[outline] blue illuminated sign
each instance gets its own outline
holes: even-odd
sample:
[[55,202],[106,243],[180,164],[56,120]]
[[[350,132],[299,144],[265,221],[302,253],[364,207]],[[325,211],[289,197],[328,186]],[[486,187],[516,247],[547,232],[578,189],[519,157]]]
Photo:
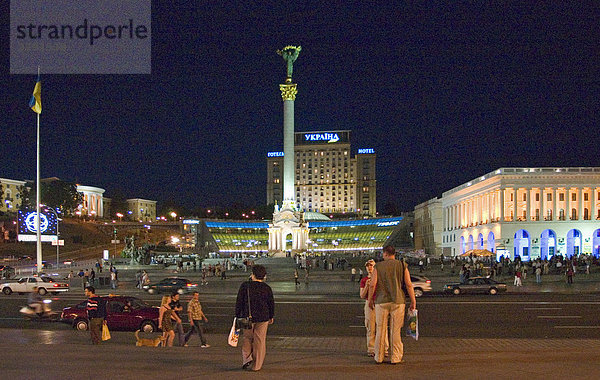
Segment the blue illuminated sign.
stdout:
[[198,224],[201,222],[198,220],[188,219],[184,219],[186,220],[183,220],[183,224]]
[[[34,211],[18,211],[18,229],[19,235],[36,234],[37,232],[37,213]],[[48,212],[49,213],[42,212],[40,216],[40,233],[44,235],[56,235],[57,223],[56,214]]]
[[282,157],[284,156],[284,152],[268,152],[267,155],[267,157]]
[[306,141],[325,141],[328,143],[334,143],[339,141],[340,139],[337,133],[315,133],[311,134],[304,134],[305,140]]
[[358,149],[358,154],[373,154],[375,153],[373,148],[365,148],[361,149]]

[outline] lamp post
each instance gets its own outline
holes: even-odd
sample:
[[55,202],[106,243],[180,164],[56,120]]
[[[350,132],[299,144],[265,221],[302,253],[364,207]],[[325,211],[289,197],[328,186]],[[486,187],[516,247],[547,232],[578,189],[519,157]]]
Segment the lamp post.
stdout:
[[119,212],[115,214],[117,215],[116,216],[119,218],[119,222],[123,221],[122,220],[123,214]]
[[171,212],[170,215],[173,219],[175,222],[177,215],[175,212]]

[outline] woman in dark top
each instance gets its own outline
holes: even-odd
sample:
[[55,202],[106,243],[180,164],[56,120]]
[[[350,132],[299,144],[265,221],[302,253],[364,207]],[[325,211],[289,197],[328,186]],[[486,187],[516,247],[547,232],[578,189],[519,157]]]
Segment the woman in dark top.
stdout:
[[[271,288],[264,281],[266,277],[266,270],[264,266],[260,265],[253,265],[252,271],[251,281],[242,283],[238,292],[236,303],[236,317],[241,318],[248,318],[251,313],[252,327],[249,329],[244,329],[243,334],[242,356],[243,362],[242,368],[257,371],[261,369],[266,352],[266,337],[268,325],[273,323],[274,313],[274,300]],[[248,297],[250,301],[250,308],[248,308]]]

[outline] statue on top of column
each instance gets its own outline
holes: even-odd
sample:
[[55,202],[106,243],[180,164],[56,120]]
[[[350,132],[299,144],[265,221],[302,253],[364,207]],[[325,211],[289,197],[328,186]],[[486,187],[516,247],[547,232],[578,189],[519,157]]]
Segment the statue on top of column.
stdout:
[[301,50],[301,46],[287,46],[280,50],[276,51],[278,55],[282,56],[287,65],[287,75],[286,82],[291,83],[293,68],[293,64],[296,60]]

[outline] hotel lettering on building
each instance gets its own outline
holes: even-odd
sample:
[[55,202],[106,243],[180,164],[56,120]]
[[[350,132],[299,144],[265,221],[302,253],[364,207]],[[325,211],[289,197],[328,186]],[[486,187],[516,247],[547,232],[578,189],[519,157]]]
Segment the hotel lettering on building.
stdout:
[[415,207],[415,248],[424,250],[430,254],[456,256],[473,249],[488,249],[498,256],[503,255],[513,258],[519,256],[525,260],[540,258],[545,259],[557,254],[569,257],[580,254],[592,254],[600,257],[600,167],[570,167],[566,168],[502,168],[482,176],[443,193],[441,198],[434,198]]
[[[375,170],[376,156],[374,150],[370,148],[364,148],[358,149],[357,154],[352,156],[350,141],[351,131],[347,130],[339,131],[313,132],[295,132],[295,181],[296,201],[306,211],[326,213],[353,213],[376,216],[376,174]],[[267,204],[282,203],[283,195],[283,152],[268,152],[267,157]]]

